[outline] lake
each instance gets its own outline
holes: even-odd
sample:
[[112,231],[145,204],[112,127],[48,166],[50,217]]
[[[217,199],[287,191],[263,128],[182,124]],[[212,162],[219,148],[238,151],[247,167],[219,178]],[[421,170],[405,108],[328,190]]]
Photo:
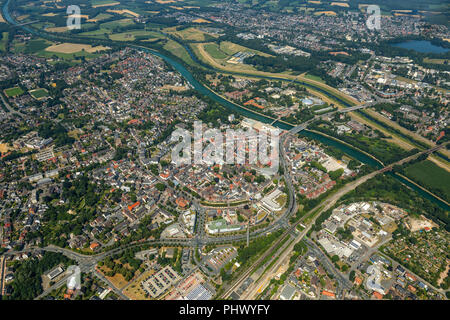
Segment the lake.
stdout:
[[444,53],[450,51],[450,49],[445,48],[440,46],[433,45],[430,41],[420,40],[413,40],[409,41],[406,41],[398,43],[392,44],[392,46],[398,47],[406,49],[410,49],[418,52],[425,53]]

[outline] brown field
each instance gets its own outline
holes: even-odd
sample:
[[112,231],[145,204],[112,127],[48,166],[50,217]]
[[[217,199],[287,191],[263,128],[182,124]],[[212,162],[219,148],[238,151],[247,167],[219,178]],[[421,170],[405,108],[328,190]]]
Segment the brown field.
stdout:
[[402,13],[394,13],[394,16],[407,16],[412,17],[419,18],[422,16],[418,15],[414,15]]
[[68,30],[66,26],[62,27],[54,27],[46,28],[45,31],[52,32],[66,32]]
[[308,2],[308,3],[317,4],[321,4],[321,1],[317,1],[311,0],[309,1]]
[[171,6],[168,7],[178,10],[183,10],[183,7]]
[[317,11],[319,12],[315,12],[314,15],[321,15],[323,14],[329,16],[334,16],[337,14],[333,11]]
[[333,6],[348,7],[349,7],[349,4],[348,3],[336,2],[332,2],[331,5]]
[[109,3],[94,5],[91,7],[95,8],[109,6],[114,6],[120,4],[120,2],[110,2],[112,3]]
[[0,14],[0,23],[2,23],[6,22],[3,17],[1,13]]
[[200,18],[194,20],[191,22],[198,23],[211,23],[210,21]]
[[58,15],[55,13],[51,12],[49,13],[43,14],[42,16],[48,17],[52,17]]
[[6,143],[0,143],[0,153],[4,154],[8,152],[10,149]]
[[150,299],[145,297],[145,291],[141,288],[140,283],[148,277],[152,275],[155,272],[152,270],[148,270],[143,273],[143,274],[139,276],[133,281],[123,290],[123,294],[124,294],[133,300],[148,300]]
[[78,17],[86,19],[89,19],[89,16],[88,15],[84,15],[80,14],[81,15],[75,15],[74,13],[73,17],[75,18]]
[[69,54],[82,51],[83,50],[89,53],[92,53],[108,49],[109,48],[101,46],[93,47],[90,45],[81,44],[67,43],[63,43],[61,44],[53,45],[45,49],[45,51],[55,52],[60,53],[65,53]]
[[121,10],[116,10],[108,9],[107,12],[109,12],[121,14],[127,14],[131,15],[135,17],[139,17],[140,16],[139,14],[134,12],[127,9]]
[[29,17],[29,15],[23,15],[16,18],[18,19],[16,20],[21,21]]
[[181,91],[185,91],[189,89],[185,86],[179,86],[169,85],[167,84],[163,86],[159,89],[166,90]]
[[154,1],[160,4],[164,4],[173,3],[177,2],[174,0],[156,0]]
[[100,272],[104,275],[107,280],[111,282],[114,286],[120,290],[121,289],[127,285],[128,283],[123,276],[119,273],[115,274],[114,277],[110,277],[105,275],[106,272],[111,271],[110,269],[105,266],[101,266],[103,267],[97,268],[99,272]]

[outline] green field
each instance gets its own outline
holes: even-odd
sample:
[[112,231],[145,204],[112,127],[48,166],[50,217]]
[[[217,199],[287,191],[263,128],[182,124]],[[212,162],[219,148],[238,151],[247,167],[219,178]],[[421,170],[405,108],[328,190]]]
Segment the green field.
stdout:
[[6,46],[8,41],[9,33],[7,32],[3,32],[2,35],[0,42],[0,51],[2,52],[6,51]]
[[306,73],[305,78],[317,81],[324,83],[325,83],[325,81],[319,77],[314,75],[308,74],[307,75]]
[[131,30],[126,32],[114,34],[110,34],[109,37],[111,40],[118,41],[132,41],[136,39],[136,37],[145,37],[148,39],[162,38],[163,37],[160,33],[144,30]]
[[48,93],[46,89],[45,89],[40,88],[35,90],[29,91],[29,92],[32,97],[36,99],[39,99],[44,97],[48,97]]
[[101,13],[99,14],[92,19],[94,19],[98,21],[99,21],[111,18],[112,16],[111,14]]
[[428,189],[432,192],[443,198],[444,200],[449,201],[450,199],[450,173],[444,169],[438,166],[429,160],[424,160],[426,161],[418,162],[408,167],[404,170],[407,177],[413,180]]
[[170,52],[181,59],[182,60],[190,65],[198,66],[198,64],[192,60],[191,56],[189,54],[180,44],[175,41],[171,40],[167,40],[169,41],[162,47],[166,50]]
[[[109,29],[98,29],[96,30],[90,31],[82,33],[80,33],[80,36],[86,36],[100,38],[104,38],[106,39],[108,35],[112,33],[113,32]],[[106,33],[106,37],[105,35]]]
[[92,7],[93,6],[102,5],[107,4],[119,2],[121,1],[111,0],[91,0]]
[[135,23],[131,20],[133,19],[126,18],[125,19],[121,19],[108,22],[104,23],[103,22],[100,26],[101,29],[113,29],[116,27],[120,27],[132,25]]
[[209,43],[204,46],[209,55],[215,59],[224,59],[228,57],[228,55],[221,51],[219,47],[216,43]]
[[53,44],[52,43],[52,42],[39,38],[40,39],[35,39],[25,42],[27,43],[13,41],[13,52],[15,53],[34,54],[38,52],[43,50]]
[[15,87],[13,88],[9,88],[4,90],[5,94],[9,97],[13,97],[18,96],[23,94],[25,92],[19,87]]

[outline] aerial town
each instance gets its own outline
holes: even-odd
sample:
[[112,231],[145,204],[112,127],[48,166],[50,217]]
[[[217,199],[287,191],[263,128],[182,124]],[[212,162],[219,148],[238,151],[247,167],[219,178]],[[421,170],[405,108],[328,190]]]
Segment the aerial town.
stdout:
[[[369,6],[358,1],[272,1],[156,0],[135,2],[102,0],[75,1],[80,12],[68,23],[70,1],[0,0],[0,296],[2,300],[445,300],[450,299],[450,210],[450,109],[450,36],[447,6],[431,0],[422,5],[401,0],[381,5],[380,29],[370,27]],[[194,161],[178,161],[192,152]],[[276,158],[262,160],[263,150]],[[189,143],[180,150],[180,141]],[[219,158],[226,151],[226,162]]]

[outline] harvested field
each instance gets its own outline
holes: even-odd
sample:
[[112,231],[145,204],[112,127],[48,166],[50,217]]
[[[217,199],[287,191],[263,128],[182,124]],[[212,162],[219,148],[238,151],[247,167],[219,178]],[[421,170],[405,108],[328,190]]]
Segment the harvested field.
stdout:
[[198,23],[211,23],[210,21],[200,18],[194,20],[191,22]]
[[61,43],[63,44],[59,44],[51,46],[45,49],[45,51],[61,53],[66,53],[68,54],[78,52],[83,50],[89,53],[92,53],[108,49],[109,48],[101,46],[93,47],[90,45],[83,44],[65,43]]
[[338,2],[332,2],[331,5],[334,6],[347,7],[348,9],[349,5],[348,3]]
[[118,5],[121,3],[119,2],[113,2],[109,3],[104,3],[91,6],[94,8],[109,6],[113,6]]
[[120,14],[128,14],[135,17],[139,17],[140,16],[139,14],[127,9],[121,10],[116,10],[108,9],[107,12],[115,13]]

